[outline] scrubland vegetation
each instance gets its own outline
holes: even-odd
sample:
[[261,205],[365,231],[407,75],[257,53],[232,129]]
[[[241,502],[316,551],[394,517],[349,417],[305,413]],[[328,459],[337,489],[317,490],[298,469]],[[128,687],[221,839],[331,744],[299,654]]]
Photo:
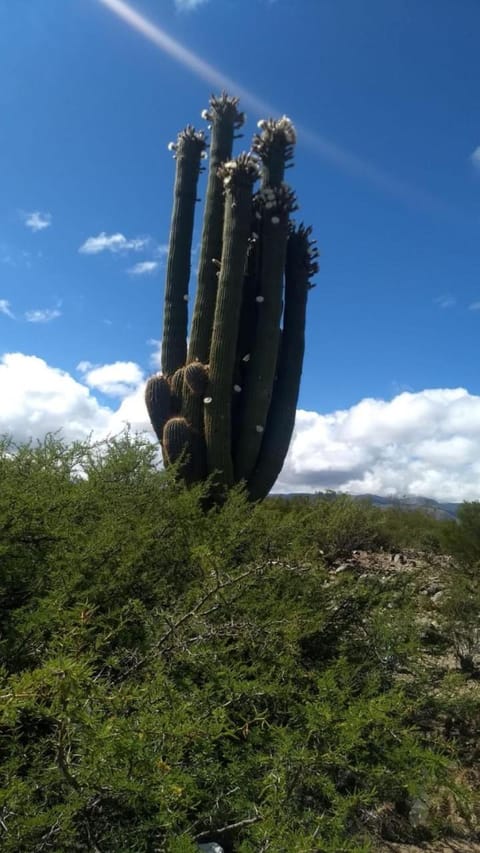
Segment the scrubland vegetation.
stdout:
[[453,836],[478,838],[480,702],[480,503],[463,504],[457,521],[439,521],[423,512],[378,508],[343,496],[269,500],[254,506],[236,489],[221,508],[205,509],[204,484],[189,490],[157,467],[153,446],[127,434],[104,445],[65,445],[54,437],[39,445],[16,447],[5,439],[0,450],[0,848],[7,853],[38,851],[160,851],[194,853],[199,842],[215,841],[237,853],[381,850],[389,840],[406,842]]

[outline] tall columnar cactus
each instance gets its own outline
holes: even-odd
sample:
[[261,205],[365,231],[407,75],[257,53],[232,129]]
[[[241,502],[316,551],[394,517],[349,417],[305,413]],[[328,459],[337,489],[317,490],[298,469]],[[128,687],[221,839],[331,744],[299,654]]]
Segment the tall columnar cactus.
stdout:
[[162,371],[147,381],[146,402],[152,425],[161,443],[165,465],[176,464],[187,485],[211,476],[218,486],[229,487],[243,481],[252,501],[265,498],[280,473],[292,435],[303,361],[306,305],[312,277],[318,272],[317,253],[309,228],[291,222],[291,213],[297,209],[295,194],[284,181],[284,173],[293,157],[295,130],[288,117],[261,121],[250,152],[231,159],[235,133],[245,121],[238,107],[238,99],[223,95],[211,98],[209,108],[202,113],[211,131],[210,160],[194,311],[187,352],[187,308],[194,215],[198,182],[207,143],[204,134],[188,126],[169,147],[177,160],[165,296],[162,348]]

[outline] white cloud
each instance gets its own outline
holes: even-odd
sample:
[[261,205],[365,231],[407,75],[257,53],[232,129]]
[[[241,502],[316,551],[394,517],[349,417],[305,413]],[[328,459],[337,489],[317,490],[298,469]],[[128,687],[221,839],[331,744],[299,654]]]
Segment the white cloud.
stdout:
[[52,222],[52,215],[49,213],[43,213],[39,211],[34,211],[32,212],[28,212],[22,213],[24,224],[34,232],[37,232],[45,229],[51,226]]
[[130,251],[139,251],[145,248],[150,241],[150,237],[139,238],[139,237],[128,239],[122,233],[118,233],[107,235],[106,232],[101,232],[97,237],[88,237],[86,241],[80,247],[78,252],[91,255],[98,254],[104,251],[109,251],[113,253],[124,253]]
[[135,276],[148,275],[152,275],[158,268],[160,264],[156,261],[143,261],[135,264],[135,265],[128,269],[128,273]]
[[137,364],[131,361],[127,362],[118,361],[114,363],[96,366],[87,361],[82,361],[77,366],[77,370],[84,374],[84,382],[91,388],[99,391],[107,395],[123,398],[127,396],[142,383],[143,377],[143,372]]
[[478,146],[472,153],[470,157],[471,161],[476,168],[480,168],[480,146]]
[[474,302],[469,305],[469,310],[474,311],[476,311],[480,310],[480,301],[475,301],[477,302]]
[[157,339],[151,338],[146,341],[148,346],[153,347],[153,351],[150,355],[149,360],[150,365],[157,371],[161,370],[161,361],[162,339]]
[[128,424],[131,429],[135,432],[144,433],[156,444],[158,443],[151,427],[150,421],[146,410],[144,394],[144,383],[142,382],[140,386],[135,389],[127,396],[122,401],[118,409],[112,413],[110,423],[110,434],[118,434]]
[[[154,248],[153,252],[154,256],[162,260],[163,260],[168,253],[169,249],[168,244],[157,244]],[[195,249],[192,252],[193,255],[195,253]]]
[[446,500],[480,499],[480,397],[469,394],[465,389],[428,389],[415,393],[401,393],[390,401],[365,399],[349,409],[324,415],[314,412],[298,411],[294,440],[275,491],[319,491],[330,488],[358,494],[365,493],[404,495],[420,495]]
[[[120,433],[128,423],[135,432],[144,433],[156,444],[156,439],[151,429],[144,402],[144,385],[142,380],[137,387],[130,388],[129,394],[116,409],[100,404],[88,386],[78,381],[67,372],[51,366],[39,357],[18,353],[8,353],[0,357],[0,434],[9,434],[18,442],[41,439],[48,433],[59,432],[66,441],[82,440],[92,436],[96,441]],[[140,377],[142,371],[137,367]]]
[[175,5],[179,11],[192,11],[209,1],[207,0],[175,0]]
[[456,298],[450,295],[446,294],[438,297],[434,299],[434,303],[438,305],[440,308],[445,309],[453,307],[456,305]]
[[[275,490],[282,492],[315,492],[330,488],[355,494],[372,493],[383,495],[421,495],[442,500],[480,500],[480,397],[458,388],[429,390],[399,394],[390,400],[365,399],[348,409],[325,414],[300,410],[290,451]],[[81,381],[33,356],[11,353],[0,358],[0,433],[10,432],[16,440],[40,439],[48,432],[60,430],[67,440],[82,439],[91,434],[96,440],[120,432],[127,422],[136,431],[146,433],[154,441],[144,403],[142,370],[133,361],[95,367],[89,362],[81,362],[80,369],[86,377]],[[105,407],[95,398],[94,390],[105,390],[109,385],[117,390],[123,385],[121,402]]]
[[12,319],[14,319],[14,315],[10,307],[10,303],[8,300],[4,299],[0,299],[0,314],[3,314],[8,317]]
[[47,308],[45,309],[40,309],[30,310],[25,313],[25,318],[27,322],[34,323],[47,323],[61,316],[61,312],[58,308],[52,309]]
[[43,438],[46,433],[60,430],[66,440],[84,439],[92,433],[100,437],[107,434],[112,420],[111,410],[100,405],[86,386],[75,381],[68,373],[50,366],[42,359],[20,353],[9,353],[0,358],[0,433],[10,433],[16,441],[26,441],[32,438]]

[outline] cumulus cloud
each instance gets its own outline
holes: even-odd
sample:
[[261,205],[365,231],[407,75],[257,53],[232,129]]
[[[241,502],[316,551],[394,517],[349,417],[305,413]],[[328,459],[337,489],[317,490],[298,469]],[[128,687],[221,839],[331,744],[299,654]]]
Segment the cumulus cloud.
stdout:
[[334,489],[356,494],[369,493],[384,495],[420,495],[445,500],[480,499],[480,397],[471,395],[463,388],[426,390],[415,393],[401,393],[389,401],[365,399],[349,409],[327,414],[298,411],[294,438],[276,490],[306,492]]
[[108,433],[113,413],[98,403],[86,386],[77,382],[65,371],[52,367],[40,358],[19,353],[7,353],[0,360],[0,433],[9,433],[18,441],[26,441],[32,438],[41,440],[47,433],[60,431],[67,441],[86,438],[91,434],[102,436]]
[[478,146],[472,153],[470,157],[471,161],[475,167],[480,169],[480,146]]
[[154,273],[158,268],[160,264],[156,261],[144,261],[137,263],[127,270],[128,273],[135,276],[150,275]]
[[475,301],[477,302],[474,302],[469,305],[469,310],[474,311],[476,311],[480,310],[480,301]]
[[153,348],[149,358],[149,364],[157,371],[161,370],[161,360],[162,340],[151,338],[146,341],[148,346]]
[[47,212],[34,211],[32,212],[28,212],[22,213],[24,224],[33,232],[41,231],[51,226],[52,222],[52,215]]
[[84,375],[84,381],[86,385],[107,395],[124,398],[130,394],[143,382],[143,372],[137,364],[133,362],[118,361],[114,363],[96,366],[87,361],[82,361],[77,366],[77,370]]
[[36,309],[25,312],[25,319],[31,323],[47,323],[61,316],[61,311],[57,308],[52,309],[48,308],[44,309]]
[[8,300],[4,299],[0,299],[0,314],[2,314],[10,318],[10,319],[14,319],[14,315],[12,311],[11,310],[10,303]]
[[[413,495],[455,501],[480,499],[480,398],[461,388],[400,393],[391,400],[365,399],[348,409],[325,414],[299,409],[292,444],[275,492],[311,492],[333,489],[354,494]],[[43,437],[46,433],[60,430],[67,440],[82,439],[91,434],[96,440],[120,432],[128,422],[133,430],[144,433],[154,441],[143,399],[144,379],[142,369],[132,361],[94,367],[90,362],[80,363],[81,381],[35,357],[11,352],[0,359],[0,433],[9,432],[17,441]],[[102,405],[94,395],[99,390],[121,397],[117,404]]]
[[[131,386],[127,397],[121,401],[117,408],[103,405],[96,398],[93,391],[86,383],[78,381],[67,372],[51,366],[41,358],[21,353],[8,353],[0,357],[0,434],[9,434],[18,442],[45,438],[46,433],[59,433],[66,441],[83,440],[91,436],[95,441],[120,433],[128,424],[135,432],[143,433],[156,444],[156,439],[151,429],[144,402],[144,384],[143,379],[137,387]],[[142,376],[141,369],[137,367],[138,375]],[[130,379],[135,374],[131,370]]]
[[109,235],[102,231],[97,237],[91,236],[79,247],[79,252],[85,254],[94,255],[106,251],[113,253],[125,253],[129,251],[141,251],[149,242],[151,238],[147,237],[126,238],[122,233],[117,233]]

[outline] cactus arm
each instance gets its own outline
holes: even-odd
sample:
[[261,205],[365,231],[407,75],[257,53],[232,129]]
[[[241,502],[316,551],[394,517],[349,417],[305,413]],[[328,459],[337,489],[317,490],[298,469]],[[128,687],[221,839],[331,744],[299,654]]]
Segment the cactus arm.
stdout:
[[184,380],[190,392],[196,397],[202,397],[206,394],[208,385],[208,370],[207,366],[199,362],[193,362],[186,366],[185,371]]
[[256,230],[251,232],[245,275],[243,285],[242,305],[241,309],[234,374],[234,390],[232,406],[232,453],[237,444],[241,422],[242,404],[242,396],[245,383],[245,378],[248,372],[248,363],[243,360],[245,356],[252,352],[254,346],[258,313],[258,305],[255,300],[258,292],[260,267],[260,242],[258,234],[260,227],[259,221],[255,218],[254,222]]
[[184,375],[185,371],[184,367],[179,367],[170,379],[171,395],[171,415],[180,415],[182,410]]
[[145,402],[152,426],[160,442],[163,440],[163,428],[171,413],[171,395],[169,382],[163,375],[158,373],[148,379],[145,390]]
[[178,135],[176,144],[171,144],[176,160],[176,172],[165,289],[163,336],[162,340],[162,371],[168,378],[180,367],[185,364],[188,315],[188,290],[190,274],[190,262],[196,198],[201,159],[206,144],[203,134],[189,126]]
[[163,443],[163,430],[166,423],[172,413],[171,402],[172,404],[170,383],[161,373],[157,373],[149,378],[146,384],[145,391],[145,402],[152,426],[161,446],[163,460],[165,467],[168,463],[167,457]]
[[258,175],[258,165],[250,155],[240,155],[236,160],[227,162],[221,170],[225,188],[225,212],[223,232],[223,246],[210,352],[209,377],[209,390],[205,399],[204,420],[209,474],[215,473],[220,482],[228,486],[233,484],[234,478],[231,448],[231,405],[234,370],[243,285],[251,221],[253,184]]
[[248,493],[251,500],[262,500],[269,492],[281,471],[293,433],[303,362],[305,339],[304,333],[308,290],[311,288],[310,279],[319,269],[316,260],[317,254],[310,240],[311,229],[301,226],[290,234],[287,251],[285,305],[282,339],[278,365],[278,375],[274,390],[258,464],[248,483]]
[[185,419],[181,417],[172,417],[165,423],[163,434],[163,444],[167,465],[171,465],[178,464],[178,473],[188,486],[194,481],[195,470],[194,469],[194,443],[191,428]]
[[211,124],[210,160],[200,253],[197,291],[191,328],[188,352],[188,362],[199,360],[206,364],[209,360],[209,352],[217,289],[218,271],[213,259],[221,259],[224,206],[223,184],[218,172],[220,165],[231,158],[235,130],[244,123],[244,115],[238,109],[238,98],[229,97],[224,93],[219,97],[211,97],[209,109],[202,114]]
[[238,480],[248,480],[256,465],[265,427],[272,394],[278,355],[280,324],[282,312],[283,285],[289,225],[288,214],[295,205],[294,194],[287,188],[283,186],[275,190],[271,189],[263,190],[262,250],[259,293],[257,297],[258,315],[255,344],[250,358],[242,401],[243,408],[238,441],[235,454],[235,475]]
[[203,424],[204,398],[207,393],[208,385],[208,368],[200,362],[192,362],[185,367],[183,385],[183,398],[182,413],[192,429],[193,477],[193,481],[198,482],[206,477],[206,448]]
[[243,295],[237,346],[238,378],[241,385],[245,372],[245,364],[241,361],[245,354],[251,353],[254,345],[258,311],[258,305],[255,300],[259,292],[261,261],[261,240],[260,236],[261,222],[255,218],[254,227],[251,233],[248,252],[246,272],[243,287]]

